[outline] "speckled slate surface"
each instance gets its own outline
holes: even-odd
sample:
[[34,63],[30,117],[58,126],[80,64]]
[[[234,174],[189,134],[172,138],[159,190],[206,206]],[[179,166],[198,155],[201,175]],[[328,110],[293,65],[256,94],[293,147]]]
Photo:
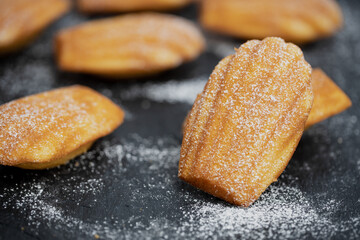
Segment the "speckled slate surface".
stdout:
[[[191,102],[219,60],[232,52],[233,46],[239,46],[242,42],[238,40],[206,33],[209,49],[197,60],[163,74],[142,80],[121,82],[108,82],[96,77],[58,72],[53,58],[51,38],[58,30],[84,21],[88,18],[73,11],[51,26],[33,45],[18,53],[0,59],[0,104],[31,94],[63,86],[82,84],[96,89],[121,105],[126,111],[127,116],[124,124],[112,134],[98,141],[88,153],[72,161],[68,165],[46,171],[28,171],[7,167],[0,167],[0,239],[154,239],[205,238],[284,239],[359,239],[360,235],[360,70],[360,3],[356,0],[340,1],[347,22],[343,30],[333,37],[302,47],[306,58],[314,67],[321,67],[350,97],[353,102],[353,107],[341,114],[314,126],[305,133],[293,158],[277,183],[273,184],[255,204],[248,209],[233,207],[189,186],[177,179],[177,168],[181,138],[181,123],[191,107]],[[197,13],[195,5],[174,13],[195,20]]]

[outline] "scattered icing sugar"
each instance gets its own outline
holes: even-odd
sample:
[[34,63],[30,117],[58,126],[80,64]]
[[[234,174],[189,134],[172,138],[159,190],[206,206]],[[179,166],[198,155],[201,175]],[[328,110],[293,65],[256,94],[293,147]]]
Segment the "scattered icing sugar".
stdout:
[[[14,183],[19,178],[4,170],[0,177],[2,182],[9,181],[6,187],[0,189],[0,215],[6,217],[13,215],[24,223],[22,229],[36,237],[40,230],[53,233],[58,231],[62,234],[76,231],[77,237],[83,239],[98,236],[102,239],[175,239],[194,238],[217,239],[266,239],[272,236],[280,238],[290,237],[292,233],[300,239],[319,238],[326,239],[335,238],[360,239],[360,215],[349,217],[346,221],[336,222],[331,218],[331,213],[343,212],[342,206],[346,201],[335,199],[323,202],[314,207],[319,201],[311,195],[307,195],[299,184],[285,184],[286,180],[293,177],[285,172],[277,183],[271,185],[258,201],[248,209],[233,207],[179,182],[176,175],[180,148],[178,143],[169,146],[164,143],[174,139],[165,138],[149,140],[136,136],[137,140],[121,139],[109,142],[103,140],[90,151],[65,166],[47,173],[34,173],[29,179]],[[318,173],[311,163],[322,160],[324,165],[332,163],[325,171],[337,183],[341,182],[350,183],[345,173],[339,169],[343,162],[354,162],[354,170],[360,172],[360,153],[356,146],[348,147],[360,133],[359,116],[353,116],[347,112],[320,123],[308,130],[299,149],[305,155],[298,159],[293,159],[289,165],[295,168],[294,172],[302,172],[301,176],[310,176]],[[358,15],[351,11],[351,1],[341,1],[346,21],[343,31],[330,39],[330,45],[323,41],[316,45],[305,50],[308,58],[314,66],[320,66],[326,70],[343,89],[349,89],[353,103],[359,103],[359,97],[355,90],[356,81],[351,81],[344,72],[352,73],[353,79],[360,78],[360,68],[352,67],[360,62],[352,56],[360,51],[358,24]],[[52,64],[52,41],[36,41],[24,54],[28,59],[24,63],[22,57],[5,62],[0,71],[0,89],[13,98],[27,95],[51,89],[57,82]],[[146,199],[162,203],[150,217],[142,217],[142,211],[123,218],[121,212],[111,213],[106,217],[99,217],[95,220],[89,220],[80,215],[86,207],[93,211],[101,211],[106,201],[99,203],[96,199],[114,193],[109,188],[113,186],[120,189],[124,186],[134,187],[129,199],[118,195],[119,202],[146,209]],[[215,42],[209,44],[209,51],[222,58],[233,52],[233,46],[237,47],[241,44],[229,44],[224,40],[218,49]],[[70,14],[61,20],[61,26],[71,26],[87,20],[86,15]],[[136,174],[130,179],[122,175],[133,168],[152,177],[138,184],[137,178],[141,177]],[[192,93],[191,99],[180,97],[172,101],[192,104],[196,96],[203,89],[199,87],[199,91]],[[146,88],[136,85],[140,92],[135,92],[127,98],[148,97]],[[80,204],[73,212],[69,212],[68,201],[76,201]],[[339,52],[331,47],[342,48],[340,59],[349,69],[339,68]],[[137,148],[140,144],[148,154],[141,156]],[[104,94],[111,97],[118,95],[110,90],[104,90]],[[340,147],[332,143],[341,137],[344,141]],[[149,100],[164,102],[171,102],[162,97]],[[325,195],[327,199],[333,199],[327,190],[319,193]],[[51,36],[58,30],[54,29],[44,34]],[[358,178],[350,180],[358,187]],[[7,102],[6,96],[0,96],[0,101]],[[183,200],[181,206],[174,204],[179,199]],[[158,153],[169,158],[156,158]],[[122,185],[113,183],[118,177]],[[149,104],[146,99],[143,107],[148,108]],[[315,57],[327,52],[326,57]],[[328,188],[330,183],[325,182],[323,187]],[[313,151],[311,145],[316,145],[316,152]],[[10,228],[17,227],[15,220]],[[8,228],[0,222],[0,228]],[[153,83],[155,88],[163,85]],[[10,208],[14,210],[10,213],[5,210]],[[39,61],[34,58],[46,58]],[[127,161],[126,155],[133,161]],[[308,235],[300,235],[297,231]],[[159,95],[166,93],[159,91]],[[147,159],[152,160],[150,165]],[[353,47],[351,52],[349,46]]]
[[[310,236],[316,238],[329,238],[336,233],[350,232],[349,237],[354,238],[359,236],[360,217],[352,217],[342,222],[333,221],[332,214],[341,208],[341,202],[334,200],[324,202],[307,196],[298,186],[298,178],[287,173],[283,174],[278,183],[272,184],[264,194],[249,208],[236,207],[187,186],[179,192],[176,188],[182,182],[176,177],[180,148],[176,140],[170,137],[144,138],[136,134],[116,141],[101,142],[88,152],[70,163],[67,168],[63,167],[46,178],[37,176],[31,181],[17,184],[0,190],[1,207],[5,209],[10,208],[16,210],[26,218],[28,225],[23,226],[24,231],[34,232],[44,224],[56,231],[70,231],[77,228],[78,236],[86,238],[97,235],[101,238],[110,239],[154,239],[158,238],[171,239],[197,238],[202,239],[244,238],[248,239],[289,238],[305,239]],[[75,201],[79,207],[96,209],[98,204],[108,204],[100,197],[112,191],[112,187],[129,188],[128,197],[123,196],[118,205],[126,204],[139,209],[139,213],[118,219],[118,214],[108,214],[94,221],[88,221],[78,216],[78,211],[73,212],[68,206],[67,201]],[[161,202],[156,212],[148,211],[148,203],[154,201]],[[134,170],[139,173],[139,178],[127,178],[123,175]],[[173,218],[162,215],[163,211],[170,211],[174,214]],[[307,166],[296,167],[296,171],[309,171]],[[83,172],[90,172],[91,178],[81,177]],[[110,180],[113,184],[106,186],[105,182]],[[56,182],[57,190],[51,187]],[[140,178],[146,174],[145,180]],[[176,201],[182,202],[179,206]]]
[[13,67],[9,67],[5,68],[2,74],[0,72],[0,89],[6,89],[7,94],[13,96],[24,96],[48,90],[54,87],[56,81],[50,76],[53,74],[51,68],[51,64],[41,61],[33,61],[25,64],[21,63]]
[[135,85],[125,90],[121,94],[122,98],[127,100],[139,98],[147,98],[154,101],[161,102],[177,103],[178,102],[184,103],[193,104],[196,97],[203,89],[207,81],[207,76],[202,76],[197,78],[179,81],[172,80],[165,83],[149,83],[142,85]]
[[[268,192],[263,195],[261,199],[248,209],[216,203],[202,202],[195,203],[192,207],[192,211],[186,213],[191,220],[191,224],[184,224],[183,230],[190,228],[190,232],[194,232],[196,228],[199,232],[200,237],[205,237],[205,233],[216,236],[217,232],[221,231],[224,237],[232,237],[237,235],[245,238],[258,239],[274,238],[274,239],[294,237],[292,238],[299,238],[308,232],[315,232],[315,228],[322,228],[332,224],[326,216],[320,216],[299,189],[292,187],[284,186],[271,186]],[[316,230],[316,235],[320,232]]]
[[234,48],[239,46],[241,44],[237,42],[232,42],[226,41],[219,39],[215,38],[211,38],[208,42],[209,48],[210,51],[221,58],[224,58],[230,55],[234,54]]

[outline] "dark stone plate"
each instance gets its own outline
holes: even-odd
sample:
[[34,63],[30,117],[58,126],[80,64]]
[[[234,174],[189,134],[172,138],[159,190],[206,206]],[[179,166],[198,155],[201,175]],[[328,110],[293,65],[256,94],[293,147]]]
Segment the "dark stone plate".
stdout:
[[[360,110],[359,106],[360,86],[360,3],[356,0],[341,1],[346,21],[345,27],[333,37],[302,47],[306,58],[313,66],[322,68],[352,99],[353,107],[341,114],[314,126],[305,133],[293,158],[277,183],[271,185],[258,201],[248,209],[235,207],[191,187],[177,179],[177,167],[182,136],[181,126],[195,96],[200,90],[217,62],[242,43],[238,40],[207,33],[208,49],[199,59],[168,72],[147,79],[118,82],[109,82],[99,78],[85,75],[64,73],[57,70],[52,51],[52,37],[60,29],[88,20],[88,18],[73,11],[57,22],[29,47],[18,53],[0,58],[0,104],[31,94],[73,84],[82,84],[93,88],[108,96],[126,110],[127,116],[124,124],[112,134],[98,141],[89,152],[61,167],[44,171],[30,171],[0,166],[0,239],[89,239],[93,238],[110,239],[215,239],[219,238],[268,239],[360,239]],[[198,12],[195,5],[174,13],[195,20]]]

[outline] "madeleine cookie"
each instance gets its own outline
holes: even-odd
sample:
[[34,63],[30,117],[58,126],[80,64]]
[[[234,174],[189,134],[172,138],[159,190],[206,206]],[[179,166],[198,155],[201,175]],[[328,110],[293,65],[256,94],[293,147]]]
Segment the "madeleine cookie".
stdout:
[[150,0],[152,1],[146,0],[77,0],[77,3],[79,10],[85,13],[103,13],[126,12],[131,11],[154,10],[161,10],[159,11],[170,10],[180,8],[188,4],[194,0]]
[[311,83],[311,67],[304,59],[301,50],[293,44],[286,44],[281,38],[267,38],[262,41],[253,40],[242,45],[235,54],[224,59],[217,65],[203,91],[199,96],[194,104],[185,127],[179,165],[179,178],[204,191],[234,204],[242,206],[248,206],[255,201],[270,184],[276,180],[286,167],[296,148],[304,130],[305,123],[311,110],[313,98]]
[[[330,117],[338,114],[342,112],[351,107],[352,103],[348,96],[320,69],[315,67],[312,72],[312,83],[314,98],[313,105],[309,116],[306,122],[305,129]],[[183,132],[189,117],[189,113],[184,120],[183,127]],[[195,102],[202,96],[199,94]]]
[[80,86],[72,86],[38,94],[19,99],[0,106],[0,164],[18,167],[28,169],[40,169],[51,168],[66,163],[70,160],[86,151],[92,144],[95,140],[112,132],[123,122],[124,114],[122,110],[110,100],[98,93],[86,87]]
[[201,53],[204,48],[205,42],[199,30],[190,22],[184,19],[174,16],[162,14],[150,13],[145,13],[141,14],[131,14],[123,16],[94,21],[61,31],[56,37],[56,46],[57,61],[61,70],[86,73],[118,78],[137,77],[156,73],[176,67],[183,63],[194,59]]
[[272,36],[280,37],[288,41],[299,43],[304,43],[316,40],[316,39],[331,36],[343,25],[343,19],[340,7],[334,0],[220,0],[202,0],[200,19],[203,26],[207,29],[237,37],[248,39],[261,39]]
[[313,69],[312,76],[312,84],[313,88],[314,98],[313,106],[308,119],[306,123],[306,128],[308,128],[315,124],[344,111],[349,108],[352,104],[350,99],[321,69],[317,68]]
[[30,42],[47,26],[66,12],[69,8],[69,0],[2,0],[0,2],[0,54],[14,51],[26,45]]

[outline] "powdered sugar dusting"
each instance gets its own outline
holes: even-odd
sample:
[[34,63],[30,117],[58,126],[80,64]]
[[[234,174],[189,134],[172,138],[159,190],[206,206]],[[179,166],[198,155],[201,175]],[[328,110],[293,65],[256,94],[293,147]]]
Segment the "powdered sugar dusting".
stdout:
[[[287,186],[272,186],[267,193],[263,195],[261,200],[257,202],[251,207],[247,209],[219,204],[201,202],[194,204],[193,208],[197,214],[187,213],[194,224],[187,226],[193,230],[197,229],[202,233],[200,236],[205,238],[205,232],[211,235],[221,231],[225,232],[225,236],[234,236],[237,234],[242,237],[254,239],[278,238],[287,238],[292,237],[299,238],[308,232],[312,232],[318,227],[322,228],[332,224],[327,217],[319,215],[299,189]],[[275,231],[274,226],[277,226]]]
[[209,46],[209,50],[221,58],[224,58],[234,53],[234,47],[240,45],[240,44],[236,42],[232,42],[230,43],[227,41],[223,41],[220,39],[212,38],[214,39],[209,40],[208,44]]
[[[56,23],[28,48],[12,56],[5,56],[0,63],[0,101],[4,103],[17,98],[65,85],[79,83],[88,85],[121,103],[133,114],[118,131],[118,135],[102,139],[88,152],[66,165],[56,169],[41,172],[23,171],[0,166],[0,222],[1,236],[17,234],[24,238],[45,239],[52,237],[60,239],[156,239],[266,239],[274,238],[311,239],[360,239],[359,186],[358,181],[360,174],[360,152],[359,146],[360,126],[358,108],[360,68],[359,55],[360,50],[358,25],[360,13],[356,0],[340,1],[346,21],[344,28],[334,36],[303,48],[306,57],[313,65],[323,68],[342,89],[349,95],[355,106],[345,112],[322,122],[306,131],[293,159],[277,183],[272,184],[260,198],[251,207],[246,209],[232,206],[199,191],[178,180],[177,175],[180,146],[180,132],[173,136],[161,136],[151,138],[135,136],[129,137],[126,133],[139,132],[144,135],[151,124],[147,119],[140,121],[141,112],[137,111],[141,107],[152,113],[152,101],[165,103],[158,104],[163,110],[176,109],[184,117],[203,87],[197,84],[196,70],[194,79],[175,79],[169,88],[166,82],[147,83],[155,94],[149,94],[145,84],[128,84],[103,82],[84,76],[60,73],[54,65],[52,37],[58,30],[89,20],[89,17],[73,11]],[[206,56],[210,61],[200,60],[199,64],[206,73],[202,72],[198,75],[205,83],[211,70],[204,66],[209,63],[213,64],[233,52],[240,43],[232,39],[220,37],[209,42]],[[170,129],[167,125],[175,119],[168,114],[150,114],[151,120],[164,123],[164,129],[160,134],[167,134]],[[185,91],[189,91],[189,97],[177,92],[178,88],[186,85]],[[139,90],[127,93],[124,88]],[[143,102],[133,101],[140,98]],[[169,97],[169,90],[174,94]],[[214,37],[208,34],[207,39]],[[198,87],[198,91],[191,90]]]
[[3,73],[0,77],[0,89],[5,89],[9,95],[18,96],[16,95],[24,96],[48,90],[55,86],[55,80],[50,77],[52,73],[51,70],[50,64],[45,64],[41,62],[33,61],[23,66],[23,63],[18,64],[18,66],[9,67],[5,68]]
[[[101,238],[110,239],[159,239],[210,238],[214,239],[233,238],[259,239],[291,237],[301,239],[311,236],[317,238],[329,238],[336,233],[352,231],[349,236],[355,238],[360,234],[356,227],[360,224],[360,217],[353,217],[344,222],[333,222],[332,213],[341,208],[341,203],[335,200],[324,202],[310,197],[298,187],[299,178],[284,173],[278,183],[271,185],[265,193],[249,208],[236,207],[211,197],[185,185],[180,189],[181,195],[177,189],[181,183],[176,176],[180,147],[172,137],[144,138],[138,135],[133,135],[114,142],[103,141],[93,149],[70,163],[70,172],[79,173],[79,177],[67,176],[67,172],[59,171],[45,178],[37,177],[33,181],[16,184],[0,191],[0,196],[2,208],[11,208],[22,213],[29,224],[22,227],[27,231],[39,228],[45,222],[51,228],[66,231],[76,228],[80,237],[88,238],[97,235]],[[128,204],[134,208],[139,210],[127,217],[110,213],[95,221],[87,221],[67,207],[66,201],[76,201],[81,208],[90,208],[90,212],[97,209],[98,204],[108,204],[102,196],[111,193],[113,187],[130,188],[129,196],[120,196],[118,205]],[[153,212],[147,208],[148,202],[159,202],[157,211]],[[132,174],[134,170],[140,173],[137,178],[128,178],[123,175]],[[163,216],[162,212],[172,210],[173,218]],[[90,172],[93,177],[81,177],[81,172]],[[51,188],[55,181],[63,183],[57,186],[58,190]],[[114,186],[105,184],[110,178]],[[307,171],[302,166],[296,171]],[[321,206],[314,207],[314,200]],[[139,191],[138,186],[148,190]],[[106,179],[102,176],[106,170]],[[140,178],[146,174],[145,179]]]
[[[253,202],[279,174],[286,165],[297,145],[302,133],[304,124],[310,111],[312,102],[312,93],[310,79],[311,70],[310,66],[304,59],[300,49],[277,38],[267,38],[262,41],[253,40],[244,44],[237,50],[236,54],[225,59],[214,70],[206,86],[191,111],[185,128],[179,170],[179,176],[186,181],[200,188],[205,191],[234,203],[245,206]],[[280,159],[274,160],[275,155]]]
[[178,81],[171,80],[165,83],[150,83],[142,85],[135,85],[121,93],[122,98],[129,100],[139,98],[147,98],[151,100],[159,102],[179,103],[184,103],[193,104],[196,97],[203,89],[207,81],[207,76],[202,76],[197,78]]
[[[75,87],[64,88],[44,93],[23,98],[0,106],[0,143],[1,163],[12,166],[26,162],[45,162],[58,157],[59,152],[65,154],[74,150],[83,144],[93,140],[104,132],[109,132],[114,126],[112,120],[109,120],[110,111],[110,107],[106,108],[97,109],[98,104],[102,104],[102,98],[88,89],[82,87],[74,86]],[[111,112],[113,118],[115,113],[113,108]],[[86,95],[87,99],[80,97]],[[71,138],[72,142],[68,142],[69,138]]]

